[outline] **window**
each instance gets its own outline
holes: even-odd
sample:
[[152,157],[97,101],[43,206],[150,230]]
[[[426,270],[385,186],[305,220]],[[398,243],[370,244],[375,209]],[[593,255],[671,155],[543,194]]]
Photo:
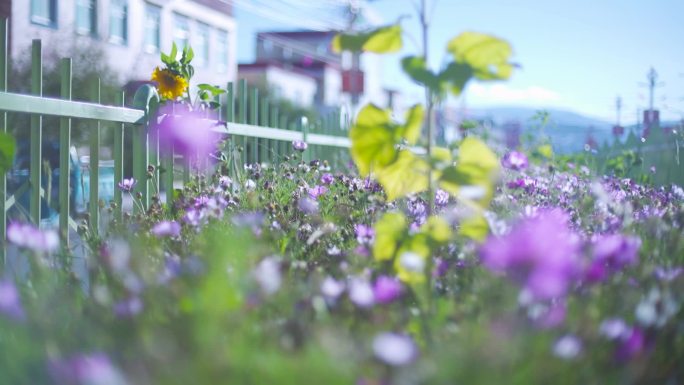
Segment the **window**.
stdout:
[[217,44],[215,52],[217,73],[224,73],[228,71],[228,58],[229,54],[228,49],[228,32],[223,30],[217,30]]
[[180,58],[182,49],[189,44],[189,19],[185,16],[178,14],[174,14],[174,25],[173,40],[176,44],[178,48],[179,53],[178,54]]
[[195,54],[195,62],[197,66],[202,67],[208,67],[210,63],[209,60],[209,49],[210,33],[210,29],[208,25],[201,23],[197,23],[197,32],[196,41],[193,49]]
[[33,23],[51,27],[57,27],[57,7],[56,0],[31,0],[30,17],[31,22]]
[[150,4],[145,4],[145,49],[149,52],[158,52],[160,48],[160,24],[161,7]]
[[92,35],[96,34],[97,7],[96,0],[76,0],[76,32],[81,34]]
[[116,44],[127,44],[127,33],[128,21],[127,23],[128,11],[127,0],[110,0],[110,7],[109,30],[109,41]]

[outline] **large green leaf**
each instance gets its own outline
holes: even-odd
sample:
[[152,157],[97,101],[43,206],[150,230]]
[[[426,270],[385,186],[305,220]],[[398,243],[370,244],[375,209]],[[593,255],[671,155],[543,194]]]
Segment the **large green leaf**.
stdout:
[[442,93],[441,87],[442,88],[439,76],[435,74],[430,70],[429,70],[423,57],[417,56],[408,56],[403,58],[401,62],[404,72],[415,81],[418,83],[426,86],[436,93]]
[[351,153],[361,175],[365,176],[371,172],[378,172],[396,160],[398,156],[397,146],[404,141],[410,145],[415,144],[419,137],[424,115],[422,105],[416,105],[407,111],[406,122],[403,126],[392,121],[389,111],[371,104],[361,110],[354,125],[350,131],[350,137],[352,141]]
[[439,75],[439,81],[448,86],[450,91],[456,96],[460,95],[468,82],[473,75],[473,71],[471,67],[462,63],[451,62]]
[[486,237],[489,232],[489,226],[487,221],[485,217],[479,212],[478,214],[466,219],[462,220],[459,227],[458,233],[462,235],[477,241],[483,241]]
[[424,109],[422,105],[416,104],[406,112],[406,123],[398,130],[399,136],[398,140],[405,140],[410,145],[414,145],[420,136],[422,126],[424,117]]
[[9,134],[5,133],[0,133],[0,176],[4,175],[12,166],[14,158],[16,147],[16,143],[14,137]]
[[402,150],[395,161],[388,165],[376,171],[377,178],[383,187],[389,201],[391,201],[409,194],[421,192],[426,190],[428,186],[428,176],[430,168],[429,163],[407,150]]
[[[468,137],[463,140],[459,146],[459,151],[456,165],[445,168],[440,177],[440,184],[442,188],[458,196],[462,199],[470,199],[484,206],[488,204],[493,194],[494,184],[499,172],[499,162],[496,156],[488,146],[480,140],[473,137]],[[466,191],[472,192],[478,189],[482,192],[477,196],[464,196]]]
[[403,213],[391,212],[383,215],[374,225],[375,239],[373,246],[373,255],[376,260],[381,261],[391,260],[394,256],[399,244],[407,235],[407,221]]
[[512,49],[509,43],[506,41],[490,35],[474,32],[465,32],[451,40],[448,44],[447,49],[453,56],[456,63],[466,64],[472,69],[474,77],[483,80],[506,79],[510,77],[514,65],[508,61],[512,53]]
[[383,167],[394,161],[397,155],[397,151],[395,147],[395,135],[396,127],[391,121],[390,112],[372,104],[369,104],[360,111],[356,121],[350,132],[350,138],[352,142],[351,153],[353,159],[358,168],[361,175],[366,177],[372,170]]
[[364,33],[352,34],[341,33],[336,35],[332,41],[332,49],[336,52],[347,51],[358,52],[365,51],[379,53],[390,53],[400,51],[403,45],[401,36],[402,30],[400,24],[383,26]]

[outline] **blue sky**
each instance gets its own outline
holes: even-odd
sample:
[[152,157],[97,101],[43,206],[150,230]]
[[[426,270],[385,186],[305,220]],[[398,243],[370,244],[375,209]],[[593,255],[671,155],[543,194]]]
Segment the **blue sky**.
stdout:
[[[615,99],[618,94],[623,98],[623,123],[633,123],[637,108],[642,109],[648,105],[648,89],[638,85],[645,82],[647,70],[653,65],[665,85],[656,90],[655,102],[665,120],[684,118],[684,4],[684,0],[575,0],[571,1],[537,0],[427,0],[434,4],[430,40],[431,67],[437,68],[444,57],[447,42],[459,33],[468,30],[490,33],[508,40],[514,48],[514,61],[522,65],[510,81],[485,84],[471,84],[465,95],[465,100],[451,101],[454,105],[466,105],[472,108],[492,106],[516,106],[562,108],[611,121],[615,120]],[[332,4],[340,0],[320,0],[314,1],[290,0],[301,7],[290,14],[281,13],[276,17],[238,6],[236,12],[238,23],[238,61],[248,62],[254,59],[254,32],[272,29],[301,29],[309,22],[326,22],[334,26],[334,14],[321,12],[323,3]],[[386,68],[384,82],[402,90],[409,100],[422,94],[400,71],[399,58],[421,51],[412,41],[420,41],[418,20],[413,6],[414,0],[377,0],[370,5],[379,22],[390,23],[405,15],[402,24],[407,34],[404,50],[398,54],[389,55],[383,60]],[[262,5],[288,2],[280,0],[261,0]],[[307,4],[319,3],[318,10],[307,8]]]

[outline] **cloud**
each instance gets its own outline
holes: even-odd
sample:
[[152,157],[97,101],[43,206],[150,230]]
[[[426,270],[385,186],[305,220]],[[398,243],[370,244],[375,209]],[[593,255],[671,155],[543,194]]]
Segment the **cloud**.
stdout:
[[470,84],[466,93],[469,104],[495,104],[536,105],[540,104],[547,105],[558,105],[562,100],[561,96],[557,93],[539,86],[531,86],[524,88],[513,88],[506,84],[492,84],[486,85],[479,83]]

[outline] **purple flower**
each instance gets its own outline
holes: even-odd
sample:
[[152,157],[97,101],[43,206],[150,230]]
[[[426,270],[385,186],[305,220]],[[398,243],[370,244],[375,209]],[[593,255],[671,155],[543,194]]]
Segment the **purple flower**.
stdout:
[[181,231],[181,227],[179,223],[175,221],[162,221],[157,224],[151,229],[152,234],[158,237],[178,237]]
[[253,276],[255,280],[259,285],[263,293],[269,295],[274,294],[280,288],[282,281],[280,262],[276,257],[267,257],[260,261],[253,271]]
[[504,155],[501,162],[503,167],[514,170],[519,171],[523,170],[528,167],[528,160],[527,156],[523,153],[515,151],[512,151]]
[[556,356],[562,359],[572,359],[576,357],[580,354],[582,347],[581,341],[577,337],[573,335],[567,335],[558,339],[555,343],[553,347],[553,351]]
[[142,300],[138,297],[132,297],[119,302],[114,305],[114,312],[117,317],[124,318],[128,318],[133,317],[139,314],[143,309],[143,304]]
[[669,282],[675,279],[683,273],[684,273],[684,268],[680,267],[675,267],[668,269],[660,267],[656,267],[654,270],[654,274],[656,278],[662,281]]
[[521,282],[536,299],[548,299],[565,295],[572,281],[578,274],[581,268],[580,261],[578,257],[579,241],[578,236],[568,228],[568,218],[566,214],[557,210],[540,210],[537,215],[523,220],[508,234],[502,237],[490,237],[480,250],[480,254],[483,264],[489,269],[495,272],[509,272],[513,278]]
[[329,185],[333,183],[334,181],[334,177],[332,174],[328,173],[324,173],[321,177],[320,179],[321,183],[325,185]]
[[602,321],[599,327],[599,334],[611,340],[622,339],[631,336],[631,330],[625,322],[625,321],[619,318],[610,318]]
[[638,253],[641,243],[640,238],[628,237],[618,234],[596,236],[592,243],[593,253],[593,260],[587,269],[585,275],[588,281],[593,282],[599,282],[605,280],[610,272],[618,271],[629,265],[634,265],[637,261]]
[[20,294],[15,285],[12,281],[3,278],[0,282],[0,314],[3,314],[12,319],[17,321],[25,319],[25,314],[21,302]]
[[204,219],[205,215],[204,211],[192,208],[186,211],[182,219],[191,226],[195,227],[199,226]]
[[12,243],[19,247],[25,248],[40,253],[47,253],[55,251],[59,248],[59,237],[56,231],[52,230],[42,230],[28,223],[13,222],[8,225],[6,234],[8,242]]
[[365,279],[357,278],[353,278],[349,283],[349,297],[352,303],[361,308],[371,308],[374,304],[374,294],[373,289],[369,283]]
[[375,356],[384,363],[393,366],[403,366],[411,363],[417,358],[418,350],[414,341],[408,336],[400,334],[387,332],[377,335],[373,340],[373,351]]
[[326,193],[329,190],[325,186],[317,185],[312,188],[310,188],[306,191],[311,199],[316,199],[320,196]]
[[626,266],[635,264],[637,261],[639,249],[641,245],[640,239],[635,237],[628,237],[617,234],[605,235],[599,237],[595,240],[593,245],[594,259],[603,261],[612,267],[620,269]]
[[373,228],[369,226],[362,224],[355,224],[354,229],[356,238],[359,244],[364,245],[371,245],[374,241],[375,233]]
[[306,142],[298,140],[294,140],[292,143],[292,146],[295,151],[303,152],[304,151],[308,148],[308,144]]
[[67,359],[50,360],[48,364],[48,370],[52,378],[56,384],[72,385],[76,384],[81,385],[125,385],[129,383],[123,376],[121,372],[114,366],[106,354],[102,353],[94,353],[90,354],[80,354]]
[[645,349],[646,343],[646,339],[644,334],[641,329],[637,327],[633,327],[622,339],[616,351],[616,358],[621,361],[627,361],[639,355]]
[[218,135],[214,130],[216,122],[205,118],[201,111],[189,111],[186,107],[181,104],[166,104],[160,108],[159,118],[156,125],[156,133],[158,136],[160,146],[160,150],[166,153],[175,153],[193,157],[199,156],[203,158],[208,156],[216,147]]
[[514,180],[507,183],[507,187],[511,189],[523,189],[529,193],[533,192],[536,186],[536,182],[534,179],[527,177],[523,177]]
[[325,298],[333,301],[337,299],[345,290],[345,286],[344,282],[338,281],[328,275],[323,281],[320,288],[321,292]]
[[307,197],[304,197],[298,200],[298,208],[303,212],[306,214],[312,215],[317,213],[318,211],[318,202],[312,199]]
[[383,276],[378,277],[375,282],[373,286],[374,298],[377,303],[385,304],[393,301],[401,296],[402,290],[402,285],[399,280],[393,277]]
[[133,178],[128,178],[130,179],[125,179],[121,180],[118,184],[119,189],[123,191],[124,192],[131,192],[134,188],[137,183],[137,181]]
[[445,206],[448,204],[449,200],[449,193],[441,189],[437,189],[435,193],[435,204],[438,206]]

